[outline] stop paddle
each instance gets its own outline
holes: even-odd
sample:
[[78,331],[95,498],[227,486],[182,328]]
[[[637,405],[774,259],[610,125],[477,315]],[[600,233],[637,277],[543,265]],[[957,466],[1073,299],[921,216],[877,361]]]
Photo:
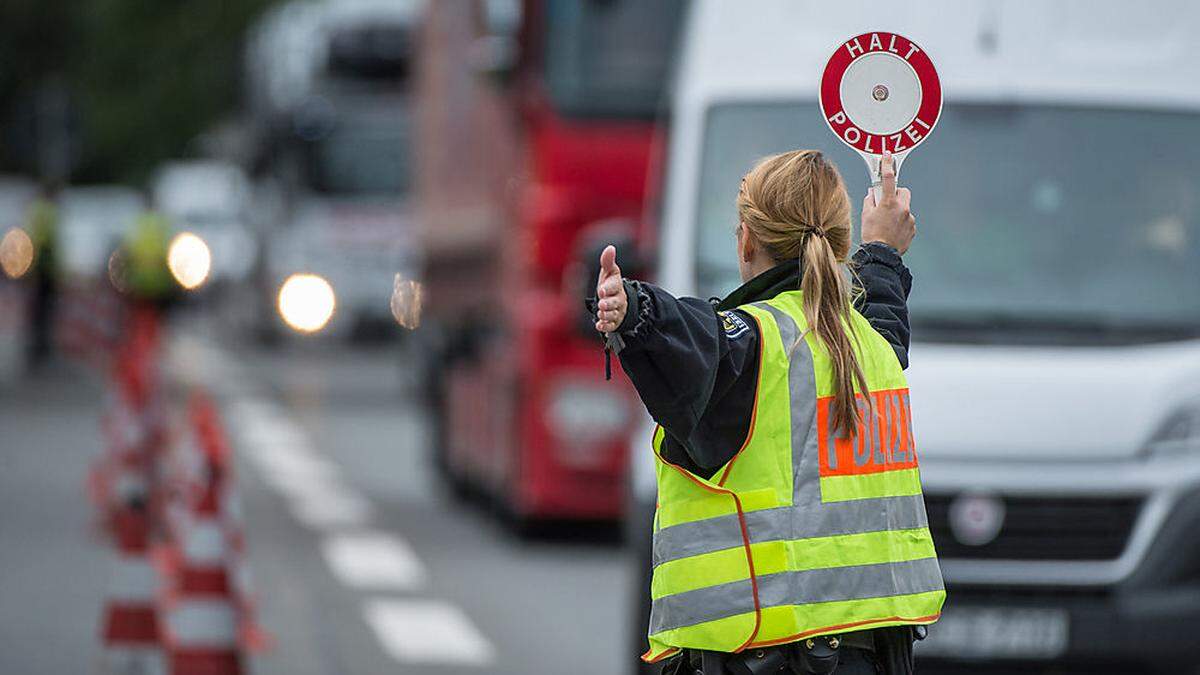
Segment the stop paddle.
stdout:
[[927,139],[935,127],[942,109],[942,90],[936,69],[926,51],[911,40],[895,33],[876,31],[855,36],[839,45],[830,58],[823,72],[819,89],[820,106],[827,125],[839,139],[863,157],[867,164],[876,202],[880,201],[882,177],[881,161],[885,151],[893,156],[896,174],[910,152]]

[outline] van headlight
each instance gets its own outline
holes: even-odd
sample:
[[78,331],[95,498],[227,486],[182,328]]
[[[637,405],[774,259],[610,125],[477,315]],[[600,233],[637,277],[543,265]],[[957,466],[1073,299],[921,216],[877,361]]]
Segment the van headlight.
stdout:
[[590,382],[569,380],[560,383],[553,389],[547,405],[547,426],[560,442],[560,447],[569,455],[561,459],[571,464],[594,464],[607,458],[597,456],[594,446],[614,440],[626,431],[630,422],[631,413],[628,400],[619,388]]
[[1147,455],[1154,457],[1170,457],[1200,451],[1200,406],[1189,406],[1177,410],[1166,418],[1153,435],[1147,444]]

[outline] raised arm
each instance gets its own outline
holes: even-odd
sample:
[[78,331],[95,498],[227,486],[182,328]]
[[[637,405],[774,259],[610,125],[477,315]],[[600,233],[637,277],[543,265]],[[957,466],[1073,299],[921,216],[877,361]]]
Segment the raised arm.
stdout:
[[911,212],[911,194],[908,188],[898,188],[894,159],[886,153],[881,165],[881,199],[878,205],[869,189],[863,201],[861,230],[863,245],[855,254],[852,261],[855,272],[855,306],[893,347],[902,367],[907,368],[910,331],[907,302],[913,278],[901,259],[916,235],[915,218]]

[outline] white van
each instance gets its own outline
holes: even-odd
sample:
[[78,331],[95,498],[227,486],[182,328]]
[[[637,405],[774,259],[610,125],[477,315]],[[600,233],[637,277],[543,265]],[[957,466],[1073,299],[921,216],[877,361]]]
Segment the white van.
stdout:
[[[951,0],[900,3],[702,0],[691,5],[674,89],[662,213],[659,282],[674,294],[724,296],[740,283],[734,252],[735,194],[739,177],[761,156],[799,147],[820,148],[838,163],[855,200],[868,190],[865,164],[831,135],[817,106],[817,82],[828,57],[846,38],[878,28],[910,36],[930,54],[941,75],[946,101],[936,133],[905,161],[899,182],[913,190],[919,235],[906,259],[916,278],[909,304],[913,330],[909,381],[929,517],[949,589],[945,614],[918,648],[923,672],[960,672],[967,661],[975,671],[1140,672],[1150,660],[1180,673],[1200,665],[1200,536],[1200,306],[1200,64],[1193,52],[1200,29],[1200,4],[1180,1],[1137,5],[1109,0],[1027,3]],[[642,502],[653,495],[648,452],[636,453]]]

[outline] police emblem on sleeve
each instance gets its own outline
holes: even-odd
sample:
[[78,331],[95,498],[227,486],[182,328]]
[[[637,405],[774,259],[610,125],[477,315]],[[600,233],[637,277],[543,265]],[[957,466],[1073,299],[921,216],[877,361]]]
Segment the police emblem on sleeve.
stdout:
[[722,318],[724,331],[729,339],[735,339],[749,332],[750,329],[747,323],[737,314],[733,312],[718,312]]

